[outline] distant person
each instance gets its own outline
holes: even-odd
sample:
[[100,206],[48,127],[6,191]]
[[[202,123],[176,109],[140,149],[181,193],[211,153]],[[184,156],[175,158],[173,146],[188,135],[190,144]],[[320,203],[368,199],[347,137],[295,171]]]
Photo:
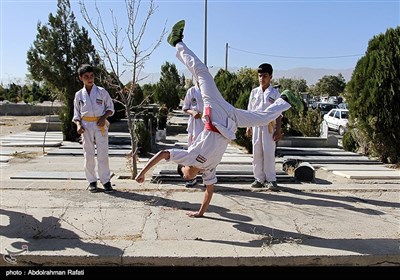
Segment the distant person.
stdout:
[[[273,191],[278,191],[277,179],[276,178],[275,155],[276,141],[279,141],[282,137],[281,126],[282,120],[282,116],[280,116],[275,120],[271,121],[268,125],[249,127],[246,131],[246,136],[252,137],[252,146],[253,160],[252,164],[255,180],[251,185],[252,188],[259,188],[266,187]],[[271,85],[273,70],[272,65],[268,63],[263,63],[258,68],[258,79],[260,85],[252,90],[249,97],[248,108],[249,111],[264,111],[280,97],[279,91]]]
[[[187,127],[188,137],[188,148],[190,147],[199,134],[203,131],[204,127],[204,123],[202,119],[203,108],[204,108],[202,97],[199,86],[198,82],[196,80],[196,84],[188,89],[184,99],[184,103],[182,108],[183,112],[189,115]],[[196,178],[193,179],[186,182],[185,187],[191,187],[197,184]]]
[[[74,112],[73,121],[77,126],[77,130],[78,134],[83,135],[82,139],[84,158],[84,167],[86,179],[89,183],[88,190],[93,193],[98,191],[97,184],[97,178],[99,178],[104,188],[104,192],[108,193],[113,191],[110,180],[111,174],[109,165],[108,144],[108,131],[109,123],[106,119],[114,114],[114,104],[107,90],[94,84],[94,68],[88,64],[83,64],[78,70],[79,79],[83,82],[83,88],[75,93],[74,104]],[[95,168],[95,157],[97,149],[98,177],[96,175]]]
[[225,151],[230,141],[235,139],[235,133],[238,127],[245,127],[266,125],[271,121],[276,119],[282,112],[288,110],[292,105],[298,110],[303,110],[303,104],[299,98],[289,91],[283,91],[281,98],[279,98],[263,112],[252,112],[235,108],[223,98],[216,85],[213,78],[206,65],[202,63],[199,59],[182,41],[185,21],[181,20],[174,25],[168,38],[168,42],[177,49],[177,58],[184,64],[199,83],[201,93],[203,98],[204,106],[204,112],[205,128],[190,147],[186,150],[182,149],[173,149],[163,150],[154,155],[135,178],[138,183],[143,183],[145,179],[145,174],[154,166],[162,160],[171,161],[178,163],[177,171],[184,179],[189,180],[194,178],[201,172],[203,181],[206,187],[203,200],[199,210],[194,212],[188,212],[187,215],[191,217],[202,217],[206,211],[212,198],[214,190],[214,185],[217,181],[216,174],[216,167],[220,162]]

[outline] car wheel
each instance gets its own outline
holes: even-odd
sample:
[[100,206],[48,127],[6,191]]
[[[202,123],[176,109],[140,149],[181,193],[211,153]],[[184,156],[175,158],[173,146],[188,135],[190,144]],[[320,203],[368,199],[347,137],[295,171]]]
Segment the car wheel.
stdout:
[[340,126],[339,127],[338,131],[340,136],[343,136],[345,132],[345,131],[344,127]]

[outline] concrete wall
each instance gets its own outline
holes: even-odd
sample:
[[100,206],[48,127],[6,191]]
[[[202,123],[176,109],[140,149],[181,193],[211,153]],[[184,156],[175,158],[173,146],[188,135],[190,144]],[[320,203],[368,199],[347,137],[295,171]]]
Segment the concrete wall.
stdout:
[[338,140],[335,136],[331,135],[326,138],[320,137],[303,137],[287,136],[289,137],[284,136],[284,138],[278,142],[277,147],[310,147],[317,148],[315,147],[333,148],[337,148],[338,146]]
[[59,114],[61,110],[62,105],[58,103],[51,106],[51,102],[45,102],[33,105],[29,104],[18,104],[12,103],[0,104],[0,115],[5,116],[11,115],[12,116],[31,116],[50,115]]

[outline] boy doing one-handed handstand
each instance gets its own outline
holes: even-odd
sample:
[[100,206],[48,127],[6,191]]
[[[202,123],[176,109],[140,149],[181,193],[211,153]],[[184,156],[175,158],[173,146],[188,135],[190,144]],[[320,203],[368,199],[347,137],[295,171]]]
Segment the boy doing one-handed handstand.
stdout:
[[303,109],[303,104],[300,98],[289,91],[284,91],[278,99],[263,112],[253,112],[236,108],[226,101],[219,91],[206,65],[200,61],[198,57],[182,42],[185,21],[181,20],[174,25],[168,39],[168,43],[175,47],[177,51],[176,57],[186,66],[193,76],[199,83],[201,93],[203,98],[204,106],[203,117],[205,121],[205,128],[192,145],[187,150],[179,149],[170,149],[161,151],[152,157],[141,171],[136,177],[136,181],[140,183],[144,182],[146,173],[155,165],[162,160],[172,161],[178,164],[178,171],[185,180],[191,180],[201,173],[203,181],[206,187],[203,200],[199,210],[194,212],[188,212],[187,215],[191,217],[202,217],[207,209],[213,196],[214,189],[214,185],[217,181],[216,174],[216,167],[220,162],[227,147],[230,141],[235,139],[235,133],[238,127],[247,127],[267,125],[279,116],[285,111],[292,107],[299,111]]

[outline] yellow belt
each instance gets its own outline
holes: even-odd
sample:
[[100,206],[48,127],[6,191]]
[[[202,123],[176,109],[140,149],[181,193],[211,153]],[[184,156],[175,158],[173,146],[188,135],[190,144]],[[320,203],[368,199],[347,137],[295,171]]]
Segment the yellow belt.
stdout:
[[[83,115],[82,120],[89,122],[96,122],[101,118],[99,117],[94,117],[84,116]],[[107,135],[105,133],[105,127],[103,126],[101,126],[100,129],[103,136]],[[105,126],[107,126],[108,129],[110,125],[110,124],[106,119]]]
[[271,121],[268,125],[268,130],[270,134],[273,132],[274,124],[275,126],[275,121]]

